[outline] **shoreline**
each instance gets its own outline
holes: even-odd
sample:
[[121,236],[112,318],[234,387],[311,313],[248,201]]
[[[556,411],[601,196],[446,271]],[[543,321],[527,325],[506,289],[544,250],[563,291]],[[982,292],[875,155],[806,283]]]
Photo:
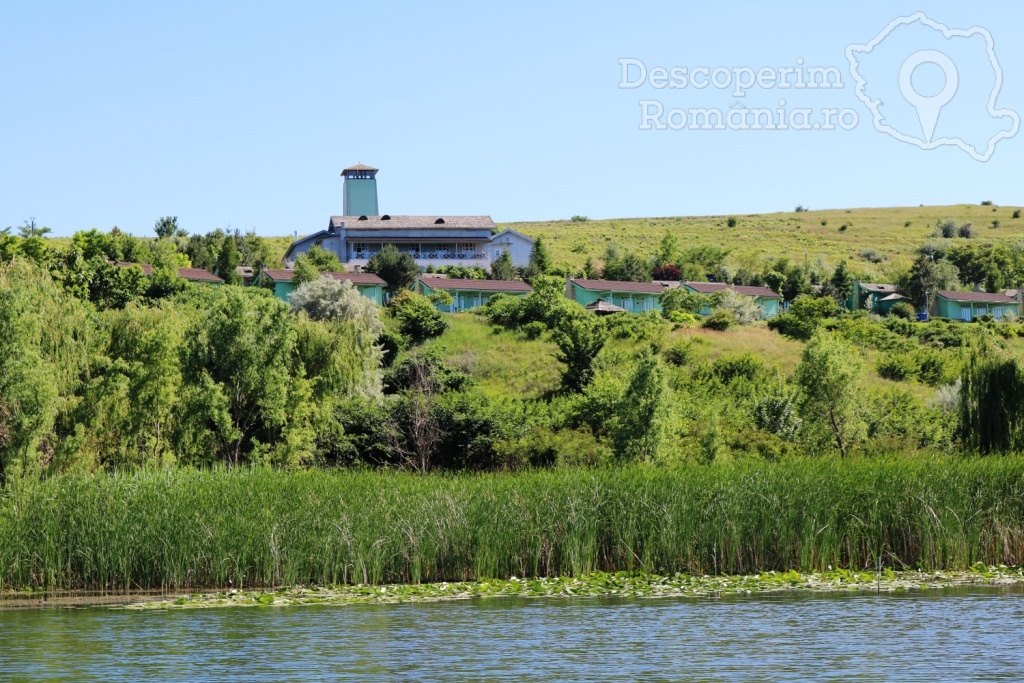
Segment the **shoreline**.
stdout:
[[1003,588],[1024,587],[1024,567],[990,566],[977,564],[965,571],[894,571],[886,568],[880,573],[843,570],[817,573],[771,572],[741,576],[692,576],[684,574],[665,576],[628,572],[609,573],[597,572],[578,578],[563,577],[528,579],[516,578],[418,584],[322,586],[298,586],[258,589],[156,591],[132,593],[73,591],[17,591],[0,593],[0,610],[98,608],[137,610],[201,609],[221,607],[255,607],[317,605],[389,604],[450,601],[502,597],[530,598],[603,597],[636,598],[701,598],[746,597],[789,593],[802,594],[902,593],[964,587],[988,587]]

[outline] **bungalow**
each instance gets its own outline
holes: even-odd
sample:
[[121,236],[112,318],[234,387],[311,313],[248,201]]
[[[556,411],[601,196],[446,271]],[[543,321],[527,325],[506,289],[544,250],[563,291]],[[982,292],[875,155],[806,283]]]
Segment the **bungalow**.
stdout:
[[434,304],[438,309],[445,312],[457,312],[471,309],[487,304],[490,298],[496,294],[507,294],[518,297],[524,296],[532,291],[531,285],[521,281],[469,279],[459,279],[440,277],[420,277],[416,286],[418,292],[428,297],[436,291],[446,291],[452,295],[453,303],[449,305]]
[[896,285],[892,284],[868,283],[856,281],[849,297],[845,303],[845,307],[851,311],[866,310],[881,315],[887,315],[894,304],[910,300],[908,298],[898,293]]
[[934,317],[965,321],[970,322],[979,316],[988,314],[999,320],[1008,313],[1020,315],[1020,304],[1017,299],[1004,293],[945,291],[937,291],[934,296],[932,308]]
[[[709,295],[729,289],[740,295],[752,297],[762,311],[761,318],[770,318],[779,315],[783,297],[769,288],[761,286],[754,286],[732,285],[724,283],[704,282],[693,282],[687,281],[682,284],[688,292]],[[710,311],[701,311],[706,314]]]
[[[184,279],[191,282],[215,285],[220,285],[224,283],[223,279],[203,269],[195,268],[183,268],[177,268],[178,275]],[[146,276],[152,276],[153,268],[151,264],[142,264],[123,261],[118,261],[116,265],[123,268],[134,266],[139,266]]]
[[[377,275],[370,273],[348,273],[326,272],[321,274],[340,282],[350,281],[359,293],[371,299],[379,305],[383,304],[386,282]],[[286,269],[264,269],[254,281],[255,285],[270,287],[277,297],[287,302],[295,287],[292,281],[295,271]]]
[[589,307],[599,300],[631,312],[661,311],[660,295],[665,289],[662,285],[654,283],[645,283],[618,281],[582,279],[568,278],[566,288],[566,298],[576,301],[585,307]]
[[429,266],[458,266],[479,267],[489,271],[493,262],[507,250],[514,266],[520,267],[528,264],[534,240],[512,229],[498,230],[490,216],[422,216],[378,214],[376,174],[379,170],[362,164],[344,169],[344,215],[331,216],[327,228],[294,241],[285,252],[284,259],[289,266],[298,255],[314,246],[318,246],[336,255],[347,268],[358,271],[388,244],[409,255],[423,271]]

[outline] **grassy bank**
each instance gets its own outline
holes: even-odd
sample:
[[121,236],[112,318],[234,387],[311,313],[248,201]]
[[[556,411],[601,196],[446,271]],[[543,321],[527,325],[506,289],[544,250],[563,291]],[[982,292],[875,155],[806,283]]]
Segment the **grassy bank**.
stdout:
[[986,459],[801,460],[777,464],[591,471],[554,471],[450,477],[319,471],[289,473],[269,470],[171,471],[120,476],[72,477],[10,483],[0,504],[0,581],[5,588],[107,589],[411,583],[517,577],[580,576],[597,571],[640,571],[665,575],[742,574],[770,571],[874,568],[880,556],[884,567],[959,570],[981,563],[1015,565],[1024,564],[1024,457]]

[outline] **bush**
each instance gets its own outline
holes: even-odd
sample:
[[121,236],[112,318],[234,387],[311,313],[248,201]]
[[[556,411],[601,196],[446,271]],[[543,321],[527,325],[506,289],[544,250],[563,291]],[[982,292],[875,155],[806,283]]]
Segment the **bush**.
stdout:
[[706,329],[721,331],[725,331],[737,323],[734,314],[728,310],[720,309],[713,312],[705,318],[702,326]]
[[572,222],[587,222],[590,220],[587,216],[581,215],[574,215],[571,219]]
[[427,298],[419,294],[405,290],[393,298],[389,306],[389,311],[399,322],[399,328],[402,333],[410,338],[414,343],[421,342],[429,338],[439,336],[447,329],[448,323]]
[[1021,217],[1021,210],[1017,209],[1013,211],[1012,218],[1016,219]]
[[799,431],[802,421],[798,416],[793,399],[785,393],[777,393],[763,396],[754,407],[753,412],[754,424],[761,430],[772,434],[784,440],[789,441],[794,439]]
[[682,339],[675,344],[664,351],[663,355],[668,363],[675,366],[684,366],[692,359],[693,353],[693,344],[691,340],[687,339]]
[[736,227],[737,225],[737,219],[734,217],[729,217],[727,220],[727,226],[731,228]]
[[877,371],[881,377],[895,381],[904,381],[913,379],[917,376],[918,368],[912,356],[904,353],[902,354],[891,354],[887,355],[880,360],[877,365]]
[[525,338],[529,340],[534,340],[539,338],[547,330],[547,326],[542,322],[538,321],[534,321],[524,325],[520,328]]
[[681,280],[681,271],[679,267],[673,264],[667,264],[655,268],[652,272],[653,280],[677,281]]
[[620,339],[647,340],[668,331],[669,324],[658,312],[650,311],[642,314],[637,314],[628,312],[616,313],[604,317],[604,323],[610,335],[614,338]]
[[750,353],[744,353],[737,355],[724,355],[716,360],[712,366],[712,372],[724,383],[729,383],[738,378],[753,380],[758,373],[764,368],[764,361]]
[[761,319],[764,313],[753,297],[741,295],[732,290],[728,289],[713,295],[715,311],[727,311],[732,314],[734,322],[741,325],[749,325]]
[[916,315],[915,310],[911,304],[901,301],[892,306],[889,311],[889,315],[895,318],[907,320],[912,320],[916,319]]
[[870,248],[860,251],[859,257],[863,260],[877,264],[883,262],[885,259],[884,255],[880,254],[877,250]]

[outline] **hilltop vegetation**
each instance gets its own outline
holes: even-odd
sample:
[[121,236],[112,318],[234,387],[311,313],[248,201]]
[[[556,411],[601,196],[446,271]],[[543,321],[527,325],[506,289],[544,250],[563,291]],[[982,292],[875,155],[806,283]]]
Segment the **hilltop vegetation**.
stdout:
[[[949,219],[973,224],[979,241],[1011,245],[1024,240],[1024,218],[1014,217],[1020,211],[1018,207],[964,204],[938,207],[814,210],[764,214],[723,216],[639,218],[538,222],[501,224],[500,228],[513,228],[529,236],[543,238],[550,250],[554,264],[572,269],[581,269],[588,258],[602,259],[609,245],[643,254],[655,253],[664,234],[674,235],[687,248],[714,246],[730,250],[726,263],[733,270],[760,271],[765,264],[784,258],[797,262],[833,268],[844,259],[867,281],[893,282],[893,268],[906,268],[915,257],[917,249],[931,237],[937,223]],[[999,221],[999,228],[992,228],[993,221]]]

